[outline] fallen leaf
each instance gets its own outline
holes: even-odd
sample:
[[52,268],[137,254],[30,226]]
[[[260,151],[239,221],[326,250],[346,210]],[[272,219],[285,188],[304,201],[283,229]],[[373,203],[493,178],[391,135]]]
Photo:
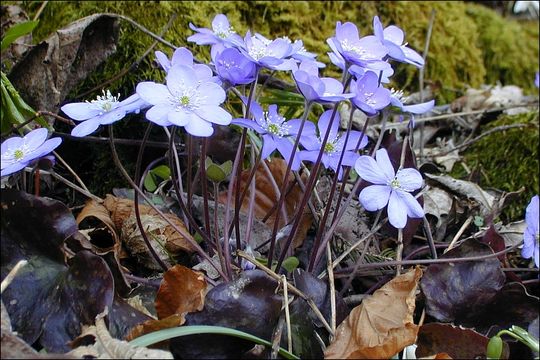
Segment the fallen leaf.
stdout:
[[[109,212],[105,206],[90,198],[86,203],[84,207],[76,218],[77,225],[81,228],[101,228],[105,227],[112,238],[112,243],[97,243],[93,242],[94,245],[101,248],[107,249],[119,244],[119,238],[118,234],[119,232],[112,220]],[[92,243],[92,236],[90,231],[89,235]]]
[[115,51],[119,32],[118,19],[107,14],[95,14],[78,20],[61,29],[56,30],[50,37],[31,48],[23,59],[15,64],[8,76],[10,80],[21,95],[34,109],[45,110],[56,113],[67,95]]
[[[433,264],[429,265],[421,281],[421,288],[426,298],[426,312],[438,320],[446,322],[455,321],[466,319],[489,303],[495,295],[502,287],[505,281],[505,276],[497,258],[490,258],[482,260],[462,262]],[[471,238],[442,255],[441,258],[454,258],[478,256],[494,254],[489,246]]]
[[[156,270],[162,270],[151,255],[142,236],[137,223],[135,214],[134,203],[132,200],[118,198],[108,194],[103,204],[108,211],[116,229],[120,231],[122,241],[130,253],[142,264],[148,268]],[[185,238],[180,234],[150,206],[140,204],[139,207],[140,216],[142,225],[153,248],[161,259],[166,263],[171,264],[169,255],[177,255],[181,252],[193,253],[195,249],[191,242]],[[174,214],[170,213],[165,213],[165,217],[179,228],[185,230],[185,235],[189,233],[183,222]],[[190,235],[191,241],[194,241]]]
[[[419,358],[438,353],[447,353],[452,359],[470,359],[485,358],[487,346],[489,338],[473,330],[452,325],[453,324],[433,323],[421,325],[418,335],[416,354]],[[508,345],[504,342],[502,359],[507,359],[509,355],[509,350]]]
[[195,311],[199,311],[203,309],[206,292],[206,282],[202,273],[194,271],[181,265],[175,265],[164,273],[162,282],[156,297],[156,308],[158,319],[163,319],[175,314],[183,314]]
[[413,321],[413,315],[415,307],[415,294],[422,271],[417,267],[408,272],[394,278],[377,291],[370,297],[363,300],[361,304],[353,309],[345,321],[337,328],[335,340],[325,349],[325,358],[329,359],[340,358],[389,358],[415,342],[418,328]]
[[107,309],[96,317],[94,325],[87,327],[80,337],[94,337],[95,343],[90,346],[81,346],[69,352],[68,354],[80,358],[96,357],[99,359],[138,359],[142,358],[157,359],[173,359],[171,352],[155,349],[147,349],[149,348],[130,345],[127,341],[123,341],[112,337],[108,330],[104,319],[107,314]]
[[[254,181],[256,181],[255,187],[254,214],[257,219],[264,219],[269,212],[278,202],[278,197],[269,177],[262,164],[260,164],[255,172]],[[285,210],[290,222],[293,217],[300,202],[303,196],[303,192],[298,184],[295,184],[286,195],[285,202]],[[310,227],[313,220],[309,209],[306,205],[299,226],[292,243],[293,249],[301,246]],[[277,185],[278,189],[282,188],[284,178],[287,167],[287,163],[284,159],[274,158],[271,162],[264,160],[266,163]],[[243,193],[244,189],[248,187],[244,200],[241,205],[241,211],[247,213],[249,206],[250,190],[248,181],[250,173],[252,169],[243,170],[240,177],[240,193]],[[265,223],[272,228],[276,218],[277,211],[274,211]],[[219,201],[225,205],[227,201],[227,192],[225,191],[219,194]],[[288,224],[280,213],[278,227],[282,228]],[[287,189],[295,180],[294,175],[290,172],[288,178],[288,182]],[[236,186],[233,186],[233,193],[232,197],[234,200]],[[307,181],[304,177],[302,181]]]
[[[185,317],[184,314],[174,314],[165,318],[157,320],[155,319],[148,320],[141,324],[140,324],[133,328],[125,338],[126,341],[130,341],[136,338],[149,333],[169,328],[177,327],[183,325],[185,321]],[[161,348],[161,346],[157,345],[164,342],[161,342],[154,345],[157,347]]]
[[[211,289],[206,295],[204,309],[199,312],[193,312],[186,315],[186,326],[193,325],[211,325],[222,326],[246,332],[271,342],[272,333],[277,324],[282,304],[282,296],[275,293],[278,283],[260,270],[243,271],[239,277],[227,283],[222,283]],[[246,340],[225,335],[205,334],[200,334],[174,338],[170,340],[170,350],[176,358],[222,358],[241,358],[244,353],[253,347],[253,342]]]

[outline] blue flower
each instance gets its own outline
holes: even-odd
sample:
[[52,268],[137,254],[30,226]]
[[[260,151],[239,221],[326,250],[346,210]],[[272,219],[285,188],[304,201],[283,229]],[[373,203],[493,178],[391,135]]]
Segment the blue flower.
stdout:
[[122,119],[129,113],[137,113],[141,110],[150,107],[148,103],[135,94],[122,101],[119,101],[119,96],[112,96],[109,90],[103,90],[103,96],[97,96],[97,100],[67,104],[61,107],[62,111],[74,121],[83,121],[72,129],[71,135],[78,137],[84,137],[94,132],[101,125],[111,124]]
[[357,27],[353,23],[347,22],[343,25],[338,21],[336,25],[336,36],[326,40],[333,52],[342,56],[344,60],[352,64],[358,65],[362,67],[377,70],[387,68],[388,64],[382,60],[387,54],[387,49],[377,37],[372,35],[360,38]]
[[354,150],[361,138],[362,137],[362,142],[360,143],[359,148],[364,148],[368,142],[367,137],[359,131],[351,130],[345,147],[345,135],[338,132],[340,117],[339,113],[336,113],[335,118],[330,122],[333,110],[327,110],[320,117],[317,124],[319,135],[317,135],[314,128],[304,132],[305,136],[301,137],[300,142],[306,150],[300,151],[300,159],[315,163],[318,157],[324,137],[330,126],[330,131],[329,136],[325,145],[321,160],[325,168],[329,168],[338,174],[338,179],[341,180],[342,176],[342,168],[338,169],[339,159],[343,151],[344,153],[341,166],[353,166],[359,156]]
[[299,90],[308,101],[329,102],[335,102],[347,99],[354,96],[354,94],[350,93],[343,94],[343,85],[338,80],[327,77],[319,78],[317,65],[312,61],[303,61],[298,69],[292,72],[295,81]]
[[232,118],[230,114],[219,106],[225,101],[226,95],[224,90],[206,75],[202,77],[193,68],[183,65],[175,65],[169,69],[166,78],[166,85],[150,82],[143,82],[138,84],[136,90],[138,95],[153,106],[146,113],[147,119],[161,126],[175,125],[184,127],[189,134],[196,136],[207,137],[213,134],[212,122],[223,126],[230,124]]
[[[293,136],[297,135],[300,127],[301,119],[293,119],[288,121],[278,113],[276,105],[270,105],[267,112],[263,111],[259,104],[252,102],[250,107],[250,111],[255,121],[242,118],[233,119],[231,123],[251,129],[262,135],[263,141],[263,146],[261,152],[261,158],[266,160],[276,148],[286,161],[290,160],[293,149]],[[297,151],[293,160],[291,170],[299,170],[301,163]],[[309,133],[314,130],[315,126],[312,122],[306,121],[302,133]]]
[[227,18],[224,14],[217,14],[212,21],[212,29],[204,28],[197,28],[190,22],[189,27],[198,33],[187,37],[187,41],[194,42],[198,45],[213,45],[218,43],[222,43],[229,47],[232,46],[243,46],[242,38],[234,31]]
[[255,80],[256,72],[256,65],[245,56],[238,50],[234,48],[226,48],[218,44],[212,47],[211,56],[218,76],[222,79],[229,82],[231,86],[239,85],[243,85],[251,83]]
[[[408,105],[404,105],[403,103],[406,99],[403,95],[403,91],[399,90],[399,91],[392,89],[390,90],[391,96],[390,100],[392,105],[398,107],[401,111],[401,112],[410,114],[410,120],[409,127],[413,128],[415,127],[414,114],[423,114],[432,110],[436,101],[432,100],[423,103]],[[403,117],[400,117],[400,123],[403,119]]]
[[193,55],[191,51],[184,47],[180,47],[174,51],[172,58],[169,60],[166,54],[160,51],[155,51],[156,58],[158,62],[165,72],[168,73],[169,69],[173,66],[178,65],[182,65],[190,67],[196,72],[197,78],[202,81],[208,79],[221,85],[220,80],[217,76],[213,76],[212,69],[206,65],[202,64],[198,64],[194,63],[194,59]]
[[540,237],[539,196],[535,194],[531,199],[526,209],[525,221],[527,226],[523,236],[524,240],[524,244],[521,252],[523,258],[529,258],[533,257],[536,267],[540,267],[539,255]]
[[356,171],[362,179],[375,185],[365,187],[360,193],[359,201],[366,210],[371,211],[376,211],[381,209],[388,205],[387,211],[390,224],[397,228],[404,228],[407,221],[407,216],[414,218],[421,218],[425,215],[423,209],[411,193],[412,192],[422,187],[423,181],[421,174],[414,168],[406,168],[398,170],[396,173],[387,153],[386,149],[379,149],[376,153],[376,160],[369,156],[360,156],[354,166]]
[[540,73],[538,72],[536,72],[535,79],[534,83],[536,87],[540,87]]
[[253,62],[259,66],[268,68],[274,70],[290,70],[294,67],[295,61],[291,59],[284,60],[292,53],[292,48],[289,42],[280,38],[274,40],[270,40],[259,34],[252,36],[249,30],[244,39],[245,47],[239,50]]
[[352,99],[353,104],[369,116],[376,115],[378,111],[386,107],[391,101],[390,91],[388,89],[379,86],[378,77],[374,72],[368,71],[357,81],[351,81],[351,89],[355,95]]
[[398,26],[391,25],[383,29],[382,23],[376,15],[373,20],[373,24],[375,36],[381,41],[388,51],[388,56],[398,61],[408,63],[420,68],[424,67],[424,59],[417,52],[406,46],[407,43],[404,44],[404,33]]
[[23,137],[16,136],[6,139],[1,145],[1,171],[0,176],[5,176],[11,174],[20,170],[27,166],[32,161],[45,156],[51,152],[60,145],[62,139],[57,137],[47,140],[48,132],[46,128],[39,128],[31,131]]

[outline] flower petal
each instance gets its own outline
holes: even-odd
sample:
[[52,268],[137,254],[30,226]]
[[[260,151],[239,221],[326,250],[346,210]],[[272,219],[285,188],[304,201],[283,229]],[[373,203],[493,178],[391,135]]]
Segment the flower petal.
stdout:
[[[288,139],[284,138],[278,138],[280,139],[275,139],[275,143],[278,151],[283,157],[286,162],[291,161],[291,157],[293,149],[293,145]],[[301,162],[298,156],[298,151],[296,151],[293,159],[292,160],[291,170],[295,171],[300,169]]]
[[154,82],[142,82],[137,85],[136,89],[136,93],[145,101],[152,105],[167,103],[170,96],[170,92],[166,86],[162,84],[158,84]]
[[0,150],[3,155],[8,149],[14,149],[19,148],[23,145],[24,141],[23,137],[15,136],[9,138],[3,142],[2,142]]
[[418,189],[422,187],[423,183],[423,179],[419,171],[413,168],[405,168],[397,171],[396,177],[402,189],[408,192],[411,192]]
[[169,111],[167,114],[167,121],[177,126],[184,126],[189,123],[197,120],[197,117],[190,111],[180,110],[176,110],[174,111]]
[[96,131],[100,124],[99,120],[95,119],[92,119],[82,122],[73,128],[71,132],[71,135],[77,137],[83,137],[88,135]]
[[193,56],[191,52],[191,51],[184,47],[179,47],[181,48],[176,49],[173,55],[170,63],[170,67],[172,66],[179,65],[192,66],[193,64]]
[[61,107],[61,110],[69,117],[74,120],[81,121],[89,119],[99,115],[101,111],[93,104],[86,102],[79,102],[77,103],[73,103],[67,104]]
[[6,176],[13,173],[18,171],[24,168],[28,163],[25,163],[17,162],[10,165],[5,168],[1,169],[0,174],[1,177]]
[[212,135],[214,130],[211,123],[208,122],[202,119],[198,118],[197,120],[192,120],[187,124],[185,126],[186,131],[190,134],[196,136],[204,137],[208,137]]
[[34,159],[42,157],[50,153],[62,143],[62,138],[58,137],[54,137],[44,142],[33,154],[32,160],[33,159]]
[[407,209],[407,215],[412,218],[422,218],[424,215],[424,211],[422,207],[419,203],[414,197],[413,195],[407,192],[401,191],[397,190],[399,191],[395,191],[396,193],[401,199],[405,205]]
[[190,88],[196,87],[198,83],[197,77],[195,71],[190,67],[183,65],[177,65],[171,67],[166,77],[167,87],[173,96],[177,96],[181,94],[185,89]]
[[260,134],[265,132],[265,131],[258,123],[253,120],[250,120],[242,118],[235,118],[237,119],[232,119],[231,124],[242,126],[253,130]]
[[272,136],[267,134],[263,136],[263,145],[261,151],[261,159],[265,159],[269,157],[274,150],[276,149],[276,145],[274,140]]
[[24,141],[25,145],[27,145],[29,151],[33,151],[43,144],[47,138],[48,134],[48,132],[46,128],[39,128],[29,132],[29,133],[24,136]]
[[[354,150],[356,147],[361,137],[362,137],[362,140],[360,144],[359,149],[361,149],[365,147],[368,143],[367,135],[362,136],[362,132],[360,131],[351,130],[349,133],[349,137],[346,146],[345,145],[345,150]],[[344,136],[343,134],[342,137]]]
[[159,104],[150,108],[146,113],[146,119],[160,125],[164,126],[163,123],[168,122],[167,118],[167,114],[170,112],[175,111],[173,107],[168,104]]
[[402,45],[404,40],[404,32],[398,27],[394,25],[390,25],[383,30],[384,38],[386,40],[390,41],[395,44],[398,45]]
[[386,149],[382,148],[382,149],[377,150],[376,155],[375,155],[377,163],[385,175],[388,180],[392,180],[394,178],[395,174],[395,170],[390,160]]
[[402,198],[398,195],[396,191],[392,191],[389,198],[387,211],[390,224],[396,228],[401,229],[405,227],[407,222],[407,216],[408,210],[407,205],[403,202]]
[[371,183],[376,184],[382,185],[386,185],[393,178],[387,178],[382,170],[379,166],[377,162],[372,157],[363,155],[359,157],[355,163],[354,167],[356,171],[362,179]]
[[382,209],[388,203],[391,191],[391,187],[384,185],[373,185],[365,187],[360,193],[359,198],[360,202],[365,209],[369,211],[376,211]]
[[200,84],[197,90],[201,97],[201,105],[211,104],[212,105],[218,105],[224,102],[226,98],[225,91],[220,86],[213,82],[208,82]]
[[205,120],[214,123],[221,125],[230,125],[232,118],[231,114],[222,108],[218,106],[212,105],[206,105],[194,111],[196,114]]

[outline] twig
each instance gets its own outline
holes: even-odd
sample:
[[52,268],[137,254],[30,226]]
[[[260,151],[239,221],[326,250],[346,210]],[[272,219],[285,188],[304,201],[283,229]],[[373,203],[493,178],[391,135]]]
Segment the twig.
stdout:
[[[336,298],[334,277],[333,273],[332,260],[332,254],[330,244],[329,242],[326,243],[327,261],[327,268],[329,285],[330,299],[331,318],[330,325],[335,334],[336,328]],[[329,342],[333,342],[333,337],[332,335]]]
[[[369,268],[376,268],[384,266],[397,266],[420,265],[438,264],[447,263],[457,263],[483,260],[500,256],[513,250],[522,244],[515,244],[510,247],[495,253],[484,255],[456,258],[423,259],[417,260],[388,261],[384,262],[370,263],[361,264],[359,267],[364,269]],[[342,273],[347,273],[346,276],[350,276],[350,268],[347,268],[336,271],[335,277],[343,277]]]
[[16,276],[17,274],[28,262],[27,260],[20,260],[11,270],[7,275],[1,282],[0,287],[0,293],[3,293],[5,289],[9,286]]
[[455,244],[472,221],[473,220],[473,216],[469,216],[465,222],[463,224],[450,243],[447,248],[444,252],[445,253],[450,250],[455,246]]
[[[419,118],[415,118],[415,124],[432,121],[443,120],[455,117],[459,117],[463,116],[479,114],[486,114],[494,112],[499,112],[505,110],[527,106],[531,106],[531,103],[526,103],[522,104],[519,104],[500,107],[493,109],[489,109],[470,111],[455,113],[444,114],[431,117]],[[388,129],[405,127],[409,126],[409,120],[398,123],[393,123],[385,125]],[[382,124],[380,125],[373,125],[374,128],[381,128]]]
[[431,155],[429,155],[435,157],[439,156],[443,156],[460,149],[467,147],[483,138],[492,134],[499,131],[503,131],[515,128],[529,127],[531,125],[525,124],[513,124],[507,125],[498,126],[489,130],[470,140],[458,145],[452,149]]
[[53,151],[54,156],[61,162],[68,171],[72,174],[83,189],[89,192],[91,192],[89,190],[82,180],[76,173],[59,154],[55,151]]
[[[419,79],[420,102],[424,102],[423,90],[424,92],[424,78],[425,66],[430,43],[431,36],[436,13],[434,9],[432,9],[431,15],[428,27],[423,55],[422,55],[424,62],[424,66],[420,67]],[[423,156],[424,144],[423,146],[424,132],[424,123],[419,124],[420,136],[420,150],[419,157],[420,155],[420,160],[422,163]]]
[[[397,246],[396,255],[396,261],[401,261],[402,259],[403,245],[403,229],[399,227],[398,232]],[[401,269],[401,265],[397,265],[399,266],[396,266],[396,276],[400,275]]]
[[35,21],[39,19],[39,17],[45,8],[48,3],[48,1],[43,1],[43,2],[38,10],[34,16],[33,21]]
[[[287,287],[289,291],[305,300],[326,329],[332,336],[334,333],[326,320],[311,298],[310,298],[301,291],[289,283],[287,283]],[[251,262],[275,280],[279,282],[280,280],[280,276],[254,258],[250,256],[243,251],[237,249],[237,255]]]
[[[145,58],[146,58],[159,42],[156,39],[145,52],[128,67],[121,70],[121,71],[104,82],[76,97],[78,99],[83,98],[92,93],[112,83],[120,78],[126,74],[136,69]],[[158,36],[162,38],[172,25],[178,14],[174,13],[171,17]]]
[[104,15],[117,18],[124,20],[128,22],[139,29],[139,30],[153,38],[157,41],[175,50],[178,48],[166,40],[165,40],[160,36],[147,29],[147,28],[128,17],[123,15],[112,13],[105,13],[102,15]]
[[53,171],[47,171],[41,170],[43,174],[49,174],[58,180],[62,182],[68,186],[79,192],[85,196],[94,200],[98,202],[98,203],[102,203],[104,200],[101,198],[80,187]]
[[283,284],[283,291],[284,303],[285,317],[287,329],[287,335],[288,351],[292,353],[292,335],[290,318],[289,307],[288,290],[287,285],[288,283],[285,275],[281,275],[281,279]]

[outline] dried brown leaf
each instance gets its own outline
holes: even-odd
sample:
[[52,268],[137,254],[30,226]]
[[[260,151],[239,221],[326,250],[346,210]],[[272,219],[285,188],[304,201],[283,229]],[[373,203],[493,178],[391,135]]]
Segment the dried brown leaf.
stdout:
[[[174,314],[159,320],[154,320],[154,319],[146,321],[143,323],[138,325],[132,329],[125,339],[126,341],[130,341],[136,338],[149,333],[164,329],[171,328],[183,325],[185,322],[185,314]],[[157,347],[162,347],[158,345]]]
[[103,224],[108,230],[115,244],[119,244],[119,235],[118,235],[120,228],[115,227],[115,225],[106,207],[92,199],[87,201],[85,206],[79,214],[76,219],[77,225],[80,225],[85,219],[89,219],[93,218],[97,219],[99,223]]
[[163,319],[175,314],[184,314],[190,312],[203,310],[204,305],[204,301],[206,294],[206,282],[202,273],[190,269],[180,265],[176,265],[164,273],[163,280],[158,291],[156,298],[156,308],[158,319]]
[[[255,172],[254,181],[256,181],[255,195],[254,214],[257,219],[264,219],[272,208],[278,203],[278,197],[270,178],[261,163]],[[285,202],[286,213],[290,220],[294,216],[303,196],[303,192],[298,184],[294,184],[290,190],[286,195]],[[299,228],[293,240],[293,248],[301,246],[313,220],[311,213],[306,205],[303,213]],[[287,167],[287,162],[282,159],[276,158],[270,162],[265,161],[279,189],[282,188],[284,178]],[[240,191],[242,194],[247,185],[248,189],[241,206],[241,211],[247,212],[249,207],[250,190],[248,181],[251,169],[247,169],[242,172],[240,178]],[[277,211],[274,211],[265,223],[272,228],[276,218]],[[225,191],[219,194],[219,201],[226,204],[227,198],[227,192]],[[290,172],[288,178],[288,189],[295,180],[294,175]],[[279,222],[280,229],[287,224],[280,213]],[[303,181],[307,180],[303,177]],[[235,194],[233,191],[233,199]]]
[[407,346],[415,343],[419,327],[413,323],[413,314],[415,307],[415,294],[422,272],[420,268],[416,268],[391,280],[370,297],[365,299],[360,305],[353,309],[347,318],[336,330],[336,339],[325,349],[325,358],[367,358],[371,359],[380,358],[390,358]]

